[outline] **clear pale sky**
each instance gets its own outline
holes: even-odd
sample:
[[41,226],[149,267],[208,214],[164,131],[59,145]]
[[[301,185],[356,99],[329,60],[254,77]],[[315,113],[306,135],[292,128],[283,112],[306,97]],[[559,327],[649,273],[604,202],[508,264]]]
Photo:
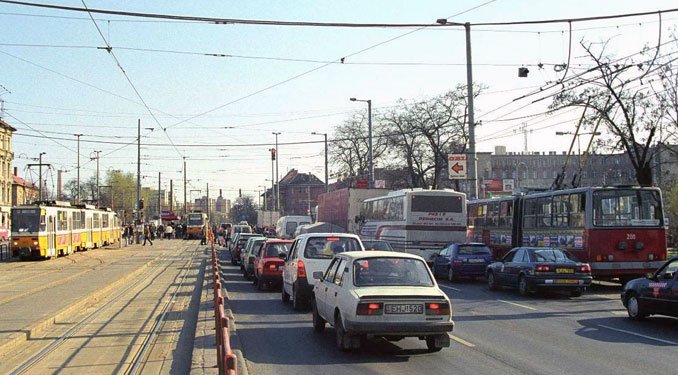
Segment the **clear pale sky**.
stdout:
[[[188,158],[189,189],[203,189],[209,181],[211,197],[222,188],[226,198],[234,198],[239,188],[254,197],[260,185],[270,186],[271,168],[268,150],[275,140],[272,132],[281,132],[279,142],[323,140],[310,132],[331,133],[333,128],[357,110],[365,110],[364,103],[349,102],[349,97],[372,99],[375,111],[394,105],[398,99],[416,100],[438,95],[465,81],[465,50],[463,28],[428,29],[326,28],[178,23],[93,15],[126,72],[157,120],[150,116],[107,51],[97,48],[105,45],[87,14],[0,4],[0,85],[6,111],[4,120],[20,130],[14,136],[15,163],[23,177],[28,159],[46,151],[43,161],[66,171],[65,179],[75,178],[76,152],[75,133],[82,133],[81,144],[82,179],[94,174],[95,164],[88,160],[93,150],[101,150],[101,168],[136,172],[136,146],[96,143],[90,141],[134,143],[137,119],[155,131],[142,130],[142,143],[176,144],[218,144],[224,147],[143,147],[142,152],[143,186],[157,186],[157,174],[162,171],[164,188],[173,178],[177,197],[182,201],[182,155]],[[521,151],[524,146],[518,127],[525,122],[529,130],[528,151],[564,151],[572,139],[555,136],[555,132],[573,130],[579,112],[573,111],[549,117],[541,116],[526,120],[496,121],[542,112],[549,101],[529,105],[529,101],[511,101],[561,76],[549,65],[539,70],[536,63],[559,64],[567,62],[569,40],[566,23],[549,25],[476,27],[472,30],[474,81],[487,85],[489,91],[476,102],[476,119],[484,121],[477,131],[478,151],[493,151],[495,145],[506,145],[509,151]],[[89,1],[85,3],[91,8],[213,17],[292,21],[387,23],[431,23],[488,2],[484,1],[181,1]],[[675,8],[675,1],[535,1],[497,0],[452,19],[457,22],[511,21],[594,16]],[[637,53],[646,45],[657,44],[658,16],[650,16],[573,24],[571,73],[587,68],[579,41],[599,42],[613,38],[608,49],[619,56]],[[324,177],[323,143],[279,147],[281,177],[290,167]],[[665,42],[676,26],[677,12],[663,15],[662,31]],[[215,57],[192,54],[126,50],[121,47],[235,55],[243,57]],[[344,64],[325,64],[406,33],[410,34],[347,58]],[[82,7],[81,1],[43,1],[55,4]],[[520,65],[530,68],[529,78],[517,78]],[[49,141],[33,130],[66,140]],[[282,82],[316,68],[320,68],[288,82]],[[221,106],[213,112],[180,122]],[[255,142],[269,145],[240,147]]]

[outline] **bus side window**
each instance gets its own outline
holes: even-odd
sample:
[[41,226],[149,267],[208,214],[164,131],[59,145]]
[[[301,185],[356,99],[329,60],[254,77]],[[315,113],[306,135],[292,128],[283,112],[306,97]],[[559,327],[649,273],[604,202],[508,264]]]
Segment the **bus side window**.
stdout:
[[536,228],[536,218],[535,214],[536,206],[536,200],[532,199],[529,199],[525,201],[523,212],[523,224],[524,228]]
[[584,218],[584,193],[571,194],[570,197],[569,228],[583,228],[585,223]]

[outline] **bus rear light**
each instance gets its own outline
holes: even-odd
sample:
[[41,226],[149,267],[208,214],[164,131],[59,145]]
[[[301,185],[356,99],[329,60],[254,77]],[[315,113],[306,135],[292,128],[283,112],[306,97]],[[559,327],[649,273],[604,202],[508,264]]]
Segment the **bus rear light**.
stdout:
[[618,249],[623,251],[627,249],[628,245],[626,241],[620,241],[618,244]]
[[654,254],[650,254],[649,253],[648,258],[650,261],[654,260],[655,257]]
[[536,272],[551,272],[551,266],[547,265],[537,265],[535,269]]
[[640,241],[637,241],[635,244],[635,250],[637,251],[641,251],[644,247],[644,242]]
[[603,260],[602,256],[598,255],[596,257],[596,261],[599,262]]
[[362,302],[357,304],[356,315],[371,315],[369,316],[378,315],[383,315],[383,303],[379,302],[380,303],[372,302]]
[[435,303],[426,303],[426,315],[449,315],[450,313],[450,305],[447,303],[442,302],[439,302]]
[[609,254],[607,258],[608,261],[612,261],[614,260],[614,256],[611,254]]

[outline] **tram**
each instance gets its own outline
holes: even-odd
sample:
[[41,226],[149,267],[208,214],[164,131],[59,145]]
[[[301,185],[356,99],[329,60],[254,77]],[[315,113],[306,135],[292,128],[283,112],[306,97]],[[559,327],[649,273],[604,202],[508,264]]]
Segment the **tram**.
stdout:
[[187,214],[186,231],[185,238],[190,239],[199,239],[201,235],[202,228],[207,222],[207,214],[200,211],[193,211]]
[[119,242],[121,234],[120,223],[116,213],[109,209],[99,208],[87,204],[72,205],[68,202],[58,201],[43,201],[28,205],[12,207],[11,214],[12,247],[14,255],[18,255],[23,259],[49,258],[68,255],[76,251],[82,251],[98,248]]
[[514,246],[534,246],[557,247],[567,250],[579,259],[590,264],[593,276],[601,279],[618,278],[625,280],[640,276],[657,269],[667,258],[667,248],[661,192],[657,187],[584,187],[473,201],[468,203],[468,240],[485,243],[492,248],[495,257],[500,258]]

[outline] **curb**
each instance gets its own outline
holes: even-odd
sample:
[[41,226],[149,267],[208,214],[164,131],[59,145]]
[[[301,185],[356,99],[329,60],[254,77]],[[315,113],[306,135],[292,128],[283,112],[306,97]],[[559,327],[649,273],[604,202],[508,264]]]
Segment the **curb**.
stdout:
[[89,294],[71,305],[64,308],[51,317],[22,328],[20,332],[10,335],[10,339],[5,343],[0,345],[0,356],[3,356],[13,349],[54,325],[58,323],[61,319],[66,318],[73,314],[75,311],[80,310],[92,302],[99,299],[126,281],[139,275],[162,256],[166,254],[164,252],[133,271],[112,282],[105,287]]

